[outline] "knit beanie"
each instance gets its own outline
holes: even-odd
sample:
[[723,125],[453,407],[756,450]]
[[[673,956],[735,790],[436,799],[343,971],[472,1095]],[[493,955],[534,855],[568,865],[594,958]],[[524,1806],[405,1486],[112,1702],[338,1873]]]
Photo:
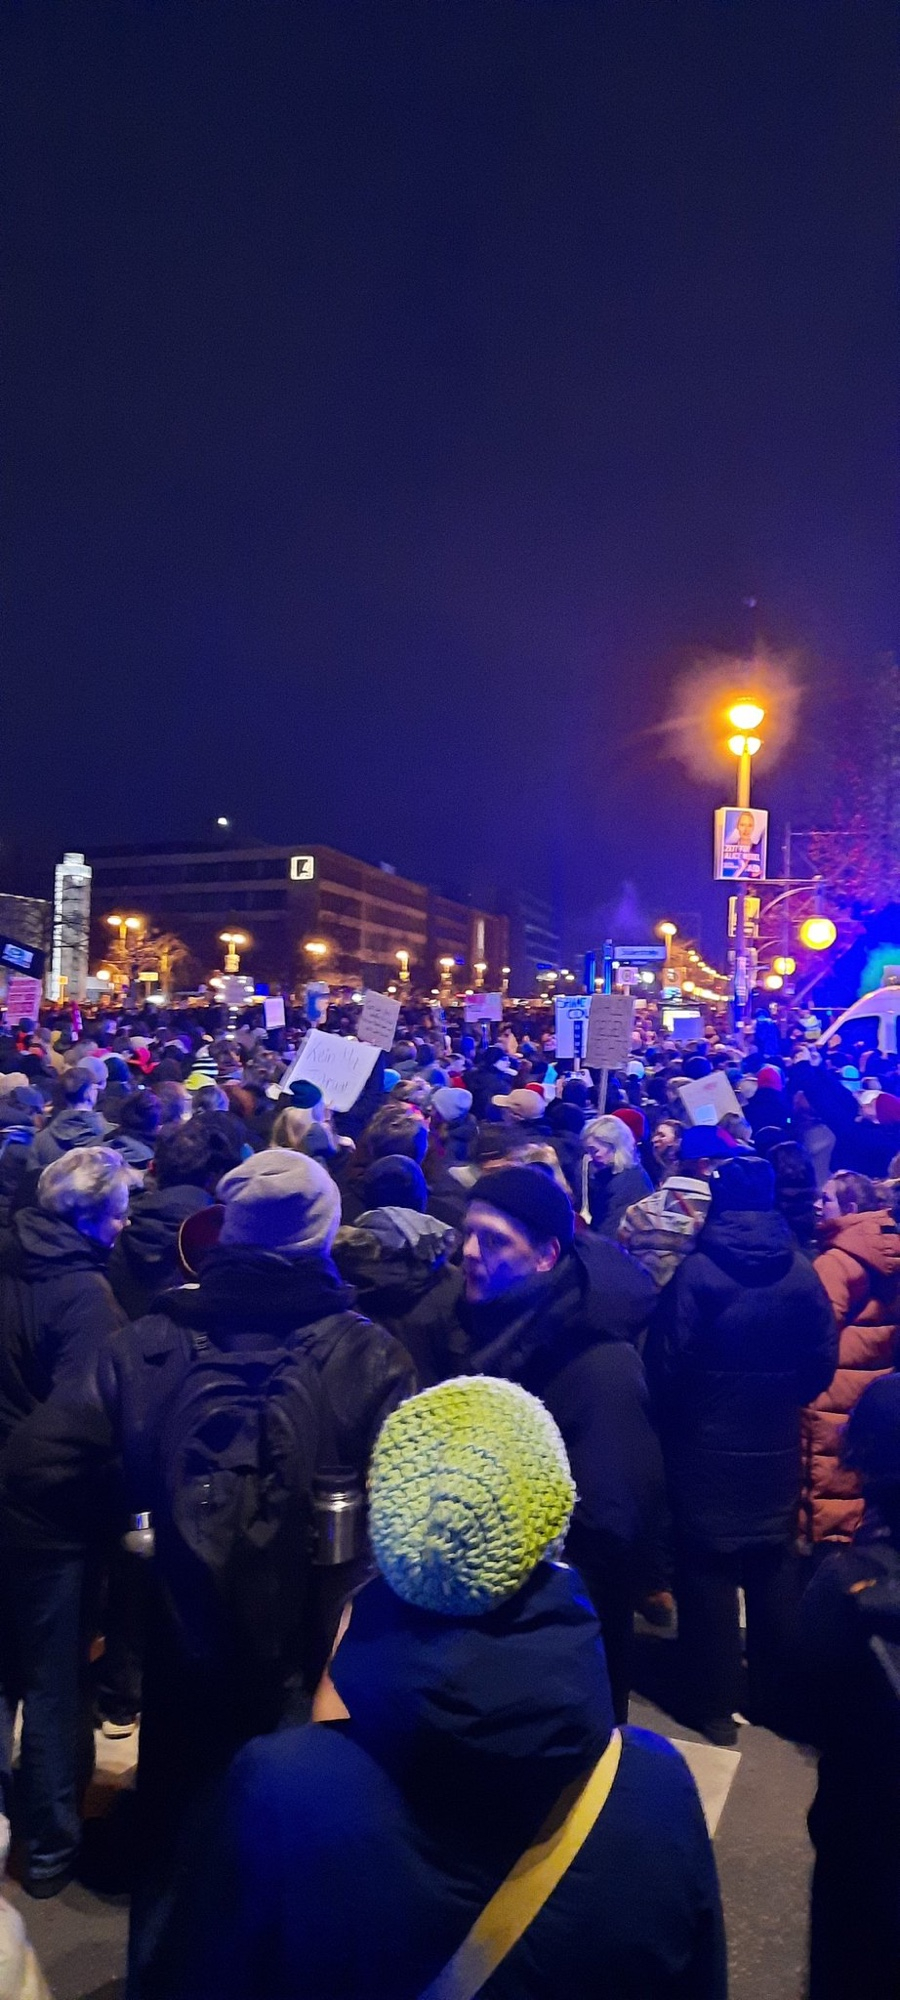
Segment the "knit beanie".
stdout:
[[340,1223],[341,1207],[339,1192],[327,1171],[314,1160],[289,1149],[276,1147],[246,1159],[219,1182],[215,1193],[225,1209],[220,1240],[222,1247],[245,1246],[296,1256],[329,1250]]
[[436,1088],[431,1101],[431,1107],[445,1123],[453,1123],[468,1115],[472,1108],[473,1100],[472,1093],[466,1089],[449,1085]]
[[423,1609],[456,1617],[482,1617],[516,1594],[541,1560],[561,1547],[577,1496],[561,1434],[542,1402],[518,1385],[498,1378],[474,1376],[450,1379],[404,1402],[385,1421],[373,1451],[369,1479],[369,1531],[375,1558],[386,1581],[400,1598]]
[[731,1158],[714,1169],[710,1179],[712,1216],[735,1211],[768,1211],[774,1207],[775,1181],[774,1171],[768,1161],[747,1152]]
[[628,1105],[623,1105],[615,1109],[611,1115],[619,1119],[631,1132],[636,1142],[639,1143],[644,1139],[646,1130],[646,1121],[644,1115],[639,1108]]
[[574,1237],[574,1214],[571,1202],[547,1170],[538,1165],[509,1165],[482,1174],[471,1190],[468,1201],[484,1203],[517,1222],[537,1241],[544,1243],[556,1238],[563,1252],[570,1248]]
[[877,1123],[885,1125],[900,1123],[900,1098],[887,1091],[880,1091],[875,1100],[875,1114]]
[[366,1210],[389,1206],[409,1209],[421,1214],[425,1214],[428,1198],[428,1188],[420,1167],[410,1158],[399,1155],[389,1155],[374,1161],[361,1178],[361,1193]]
[[780,1072],[774,1065],[766,1064],[759,1069],[757,1081],[760,1088],[767,1088],[781,1091],[783,1087],[783,1080]]

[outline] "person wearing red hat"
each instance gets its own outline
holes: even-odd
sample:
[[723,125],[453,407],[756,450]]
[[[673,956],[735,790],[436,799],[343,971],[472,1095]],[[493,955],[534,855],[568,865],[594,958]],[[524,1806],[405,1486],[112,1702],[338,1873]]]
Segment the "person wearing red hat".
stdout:
[[624,1105],[615,1109],[612,1114],[628,1127],[638,1146],[642,1145],[646,1132],[646,1120],[644,1114],[636,1107],[629,1105]]

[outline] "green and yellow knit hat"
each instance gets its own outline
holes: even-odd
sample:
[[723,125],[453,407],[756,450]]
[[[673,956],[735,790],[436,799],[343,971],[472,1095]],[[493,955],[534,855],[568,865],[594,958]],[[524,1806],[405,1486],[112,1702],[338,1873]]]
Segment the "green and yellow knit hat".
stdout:
[[410,1604],[451,1616],[473,1617],[485,1614],[516,1594],[542,1559],[562,1546],[577,1496],[562,1436],[544,1404],[518,1385],[498,1378],[474,1376],[451,1379],[406,1401],[387,1418],[378,1437],[370,1468],[370,1535],[378,1566],[395,1593]]

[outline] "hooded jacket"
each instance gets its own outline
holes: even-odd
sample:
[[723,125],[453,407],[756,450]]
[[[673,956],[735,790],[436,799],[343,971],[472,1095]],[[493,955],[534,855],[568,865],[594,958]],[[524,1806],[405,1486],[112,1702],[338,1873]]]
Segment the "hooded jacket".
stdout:
[[38,1404],[57,1391],[92,1373],[107,1336],[122,1324],[124,1317],[106,1279],[109,1250],[81,1234],[69,1221],[34,1210],[21,1211],[0,1248],[0,1440]]
[[57,1114],[37,1137],[33,1144],[30,1165],[41,1170],[74,1148],[106,1143],[113,1128],[99,1112],[84,1105],[76,1105]]
[[462,1272],[456,1274],[456,1300],[452,1324],[442,1322],[443,1352],[438,1338],[418,1352],[424,1382],[466,1372],[493,1375],[516,1381],[543,1400],[559,1426],[567,1448],[579,1496],[573,1520],[585,1564],[583,1537],[601,1538],[630,1560],[655,1533],[663,1501],[663,1473],[658,1441],[651,1423],[643,1367],[632,1342],[646,1323],[656,1296],[652,1280],[615,1245],[588,1238],[560,1259],[553,1271],[513,1285],[498,1298],[477,1305],[465,1301]]
[[190,1185],[177,1185],[169,1188],[148,1190],[133,1197],[129,1209],[129,1225],[117,1240],[110,1258],[108,1275],[114,1294],[128,1319],[137,1319],[149,1312],[159,1294],[180,1281],[183,1275],[178,1252],[179,1233],[183,1222],[200,1209],[211,1205],[212,1197],[201,1188]]
[[591,1168],[588,1185],[591,1230],[612,1238],[616,1237],[621,1222],[627,1210],[653,1191],[651,1180],[641,1165],[635,1164],[617,1172],[606,1169]]
[[792,1533],[801,1487],[800,1408],[830,1382],[837,1355],[837,1330],[828,1297],[808,1261],[797,1251],[784,1218],[774,1210],[728,1210],[708,1220],[689,1255],[661,1296],[644,1355],[661,1428],[671,1504],[679,1532],[723,1552],[785,1539]]
[[432,1339],[449,1337],[459,1288],[458,1271],[450,1261],[460,1245],[457,1231],[432,1216],[397,1207],[383,1207],[362,1212],[355,1225],[339,1229],[332,1252],[339,1272],[355,1289],[359,1307],[401,1341],[417,1364],[426,1329]]
[[[485,1618],[458,1621],[406,1606],[378,1578],[356,1598],[349,1629],[332,1663],[332,1677],[351,1715],[348,1723],[316,1726],[247,1745],[232,1766],[206,1839],[197,1845],[173,1928],[178,1962],[166,1988],[170,2000],[411,2000],[435,1978],[568,1783],[584,1777],[607,1744],[613,1719],[597,1625],[572,1572],[545,1562],[513,1600]],[[687,2000],[724,2000],[726,1981],[721,1915],[712,1854],[692,1779],[672,1747],[641,1731],[628,1731],[611,1795],[577,1859],[527,1932],[483,1990],[496,2000]]]
[[835,1226],[830,1246],[816,1259],[814,1267],[831,1301],[839,1332],[837,1367],[830,1385],[803,1411],[803,1533],[807,1542],[850,1541],[862,1519],[863,1503],[857,1475],[840,1463],[840,1439],[848,1416],[871,1381],[896,1368],[900,1347],[900,1232],[888,1210],[848,1214]]

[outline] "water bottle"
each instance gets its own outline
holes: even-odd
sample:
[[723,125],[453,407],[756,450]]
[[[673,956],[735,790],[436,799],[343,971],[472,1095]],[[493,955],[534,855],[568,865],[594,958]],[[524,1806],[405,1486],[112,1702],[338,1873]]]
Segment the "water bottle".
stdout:
[[351,1470],[339,1467],[324,1469],[313,1481],[313,1563],[319,1567],[331,1567],[351,1562],[362,1552],[365,1542],[365,1499],[359,1476]]
[[121,1537],[121,1545],[126,1551],[146,1560],[151,1558],[155,1551],[155,1536],[152,1523],[152,1514],[148,1511],[131,1514],[129,1530]]

